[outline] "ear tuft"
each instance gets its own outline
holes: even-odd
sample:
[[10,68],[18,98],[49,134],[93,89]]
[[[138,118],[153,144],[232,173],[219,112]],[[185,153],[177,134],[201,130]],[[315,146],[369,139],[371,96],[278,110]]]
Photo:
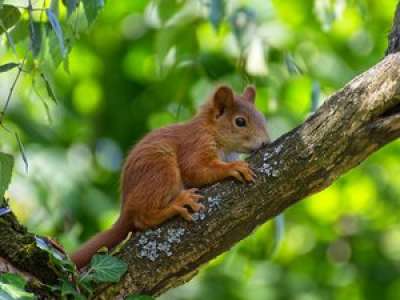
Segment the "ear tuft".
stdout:
[[244,100],[249,102],[253,104],[254,104],[256,95],[256,90],[254,86],[252,85],[248,86],[247,86],[242,96]]
[[216,116],[217,118],[224,114],[225,111],[233,106],[234,99],[234,95],[232,90],[230,87],[222,85],[218,87],[214,93],[213,100],[214,107],[215,107],[217,111],[217,115]]

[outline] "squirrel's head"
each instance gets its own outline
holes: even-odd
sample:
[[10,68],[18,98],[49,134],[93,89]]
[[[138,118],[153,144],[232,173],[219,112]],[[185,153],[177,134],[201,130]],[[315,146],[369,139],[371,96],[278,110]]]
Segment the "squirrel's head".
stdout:
[[227,86],[219,86],[213,94],[210,100],[205,107],[205,110],[215,127],[216,139],[218,144],[224,151],[229,152],[249,153],[256,150],[265,144],[269,143],[270,139],[266,127],[266,121],[264,117],[256,108],[254,104],[255,100],[256,91],[253,86],[248,86],[245,90],[242,95],[235,95],[231,88]]

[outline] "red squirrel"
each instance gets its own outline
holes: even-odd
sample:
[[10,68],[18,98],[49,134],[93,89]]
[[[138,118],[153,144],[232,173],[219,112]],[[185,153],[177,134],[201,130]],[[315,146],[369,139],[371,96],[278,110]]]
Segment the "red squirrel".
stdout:
[[233,153],[249,153],[269,142],[265,119],[261,113],[257,111],[254,104],[256,92],[254,87],[248,86],[242,95],[235,95],[231,88],[224,86],[219,86],[194,118],[185,123],[173,125],[155,130],[148,134],[131,150],[124,165],[121,178],[121,186],[122,202],[120,216],[111,228],[94,236],[70,257],[79,269],[88,264],[91,258],[99,248],[104,247],[111,249],[125,239],[129,232],[141,231],[158,225],[172,217],[178,215],[189,221],[193,220],[189,207],[194,213],[204,208],[199,200],[203,197],[197,193],[197,188],[231,177],[243,182],[254,182],[255,175],[246,162],[237,160],[228,162],[226,158]]

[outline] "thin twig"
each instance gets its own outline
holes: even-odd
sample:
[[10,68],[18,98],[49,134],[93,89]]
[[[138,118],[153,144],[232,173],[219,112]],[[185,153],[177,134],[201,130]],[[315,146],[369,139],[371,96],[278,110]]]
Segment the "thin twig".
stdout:
[[0,113],[0,124],[4,123],[3,122],[4,117],[7,110],[13,93],[20,76],[23,70],[23,67],[25,63],[26,58],[26,54],[22,62],[18,68],[18,72],[13,82],[8,95],[2,111]]

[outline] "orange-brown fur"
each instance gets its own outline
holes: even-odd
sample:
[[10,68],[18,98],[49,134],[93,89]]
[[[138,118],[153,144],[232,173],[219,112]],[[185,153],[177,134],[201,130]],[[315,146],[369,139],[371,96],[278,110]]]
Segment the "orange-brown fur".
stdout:
[[[254,174],[245,161],[224,162],[223,158],[233,152],[248,153],[255,150],[269,141],[264,118],[254,107],[255,90],[252,86],[246,89],[243,95],[234,95],[230,87],[220,86],[214,93],[211,98],[194,118],[186,123],[174,125],[155,130],[143,138],[132,150],[129,154],[123,169],[121,181],[122,204],[120,217],[111,229],[98,234],[90,240],[71,256],[78,268],[87,264],[94,253],[100,248],[104,246],[112,248],[124,239],[130,231],[137,231],[156,226],[175,215],[179,215],[188,220],[192,219],[188,207],[193,211],[199,211],[204,207],[198,202],[202,197],[196,193],[196,188],[222,180],[229,177],[233,177],[241,181],[248,182],[254,180]],[[245,119],[246,127],[238,127],[235,122],[238,117]]]

